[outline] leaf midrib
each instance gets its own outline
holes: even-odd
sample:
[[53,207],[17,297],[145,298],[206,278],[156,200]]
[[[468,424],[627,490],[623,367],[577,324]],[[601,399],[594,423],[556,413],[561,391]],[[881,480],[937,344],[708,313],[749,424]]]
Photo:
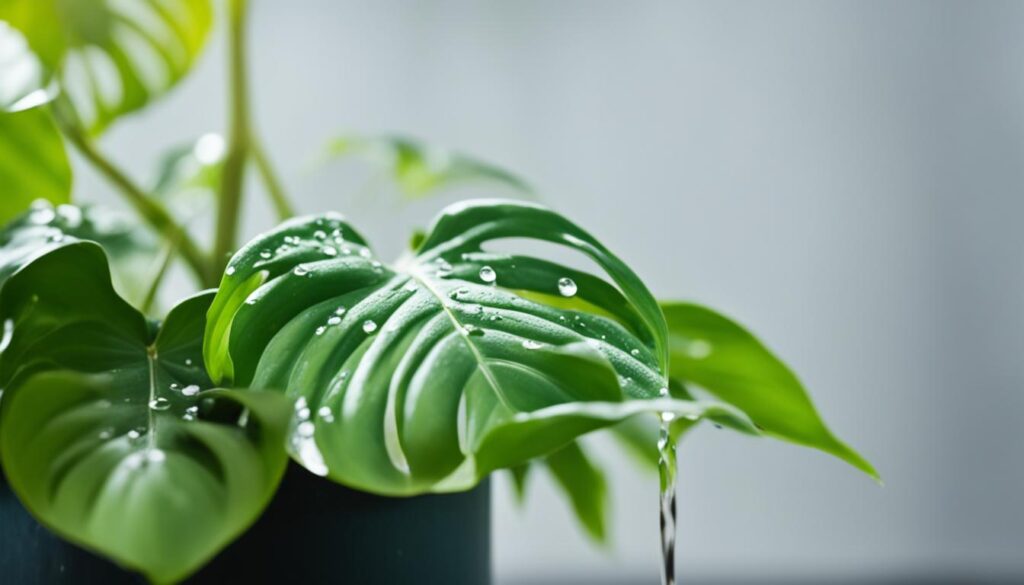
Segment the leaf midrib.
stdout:
[[406,273],[409,277],[422,285],[438,302],[442,310],[452,323],[456,333],[468,347],[485,378],[494,391],[496,396],[503,406],[515,412],[515,410],[508,399],[498,380],[480,350],[473,342],[470,336],[462,334],[465,326],[450,309],[445,302],[445,296],[432,286],[428,277],[417,270],[419,263],[411,265]]

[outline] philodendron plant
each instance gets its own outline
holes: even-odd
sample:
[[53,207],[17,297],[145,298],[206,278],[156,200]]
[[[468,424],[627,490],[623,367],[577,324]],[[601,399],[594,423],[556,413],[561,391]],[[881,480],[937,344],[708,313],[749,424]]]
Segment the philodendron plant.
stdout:
[[[656,300],[637,275],[598,239],[562,215],[535,203],[493,199],[467,201],[445,208],[395,264],[385,264],[350,222],[335,211],[297,217],[250,120],[245,53],[246,0],[225,0],[231,105],[226,140],[213,133],[167,156],[154,185],[138,184],[103,153],[96,139],[123,117],[144,108],[179,82],[198,59],[214,20],[209,0],[0,0],[0,219],[8,224],[0,235],[0,393],[0,462],[9,485],[32,514],[53,532],[161,583],[181,581],[252,524],[272,497],[290,458],[325,480],[392,497],[470,489],[495,470],[509,469],[520,487],[532,464],[549,468],[591,536],[604,538],[605,479],[576,439],[607,428],[647,460],[656,461],[658,414],[676,438],[702,419],[749,434],[770,436],[826,451],[875,477],[870,465],[827,430],[795,375],[750,334],[730,319],[697,304]],[[331,155],[376,154],[385,157],[403,193],[420,198],[460,180],[525,192],[525,183],[490,165],[401,138],[346,138],[332,142]],[[121,194],[136,215],[73,203],[68,144]],[[251,167],[261,179],[282,223],[239,247],[237,237],[245,173]],[[188,268],[199,290],[154,319],[158,291],[176,260]],[[527,240],[562,246],[589,260],[596,274],[526,252],[500,252],[494,243],[522,245]],[[217,206],[211,248],[187,226],[197,199]]]

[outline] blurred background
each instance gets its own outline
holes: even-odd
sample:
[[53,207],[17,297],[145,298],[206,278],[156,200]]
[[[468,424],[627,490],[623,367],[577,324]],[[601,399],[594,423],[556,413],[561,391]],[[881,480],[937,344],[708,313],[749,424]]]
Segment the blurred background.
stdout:
[[[412,228],[425,225],[447,200],[492,193],[472,189],[429,201],[404,202],[357,163],[315,165],[325,143],[337,135],[396,131],[475,155],[513,171],[533,184],[544,202],[573,217],[631,264],[659,297],[704,301],[750,326],[800,374],[831,427],[873,461],[886,480],[885,488],[817,452],[704,428],[680,447],[679,564],[682,583],[1024,583],[1024,576],[1024,270],[1024,2],[769,2],[465,0],[306,0],[299,2],[253,1],[252,56],[257,125],[303,212],[334,209],[347,213],[386,257],[400,253]],[[608,467],[613,497],[612,542],[603,548],[588,542],[548,476],[535,475],[524,508],[516,506],[506,477],[494,479],[494,568],[499,585],[538,583],[656,583],[659,565],[657,479],[633,465],[619,448],[599,438],[597,456]],[[114,158],[143,178],[165,148],[223,128],[223,38],[219,35],[194,76],[145,115],[115,127],[103,144]],[[260,197],[249,197],[247,237],[274,223]],[[112,202],[105,184],[79,165],[79,194]]]

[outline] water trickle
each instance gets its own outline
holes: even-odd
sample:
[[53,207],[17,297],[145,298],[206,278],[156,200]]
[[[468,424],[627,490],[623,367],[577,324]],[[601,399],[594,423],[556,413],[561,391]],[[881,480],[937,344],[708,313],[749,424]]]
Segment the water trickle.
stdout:
[[570,278],[564,277],[559,279],[558,284],[558,289],[560,294],[565,297],[571,297],[575,295],[578,289],[576,283]]
[[488,266],[482,266],[479,271],[479,278],[485,283],[490,284],[496,282],[496,272],[492,267]]
[[[662,559],[662,585],[675,585],[676,494],[677,462],[675,441],[671,433],[671,424],[675,417],[673,413],[666,412],[661,414],[661,422],[658,445],[659,454],[660,502],[660,524]],[[667,389],[662,389],[662,395],[668,396]]]
[[377,325],[374,321],[370,320],[366,320],[362,325],[363,331],[368,334],[372,333],[377,330]]

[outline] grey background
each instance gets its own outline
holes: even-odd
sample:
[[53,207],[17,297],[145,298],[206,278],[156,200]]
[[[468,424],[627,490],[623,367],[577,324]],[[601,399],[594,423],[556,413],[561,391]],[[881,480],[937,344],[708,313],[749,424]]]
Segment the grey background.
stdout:
[[[680,567],[684,577],[714,576],[747,581],[937,575],[977,582],[985,575],[1024,575],[1024,466],[1019,428],[1024,421],[1024,233],[1018,225],[1024,206],[1024,3],[879,2],[343,1],[255,2],[253,38],[255,106],[262,134],[304,211],[345,211],[388,256],[399,252],[411,227],[425,224],[444,201],[401,205],[356,163],[309,171],[318,146],[338,132],[402,131],[501,163],[535,183],[546,202],[569,214],[631,263],[659,296],[705,301],[751,326],[799,371],[833,428],[875,462],[887,481],[884,489],[819,453],[708,429],[696,434],[681,448]],[[606,551],[587,543],[548,479],[537,476],[524,509],[514,507],[504,477],[495,481],[495,568],[499,583],[657,581],[656,479],[639,471],[614,447],[598,440],[614,492],[613,543]],[[142,180],[162,148],[223,127],[222,49],[218,38],[193,77],[151,112],[115,127],[103,146]],[[254,196],[247,207],[249,236],[273,221],[263,200]],[[107,201],[107,186],[83,169],[82,195]]]

